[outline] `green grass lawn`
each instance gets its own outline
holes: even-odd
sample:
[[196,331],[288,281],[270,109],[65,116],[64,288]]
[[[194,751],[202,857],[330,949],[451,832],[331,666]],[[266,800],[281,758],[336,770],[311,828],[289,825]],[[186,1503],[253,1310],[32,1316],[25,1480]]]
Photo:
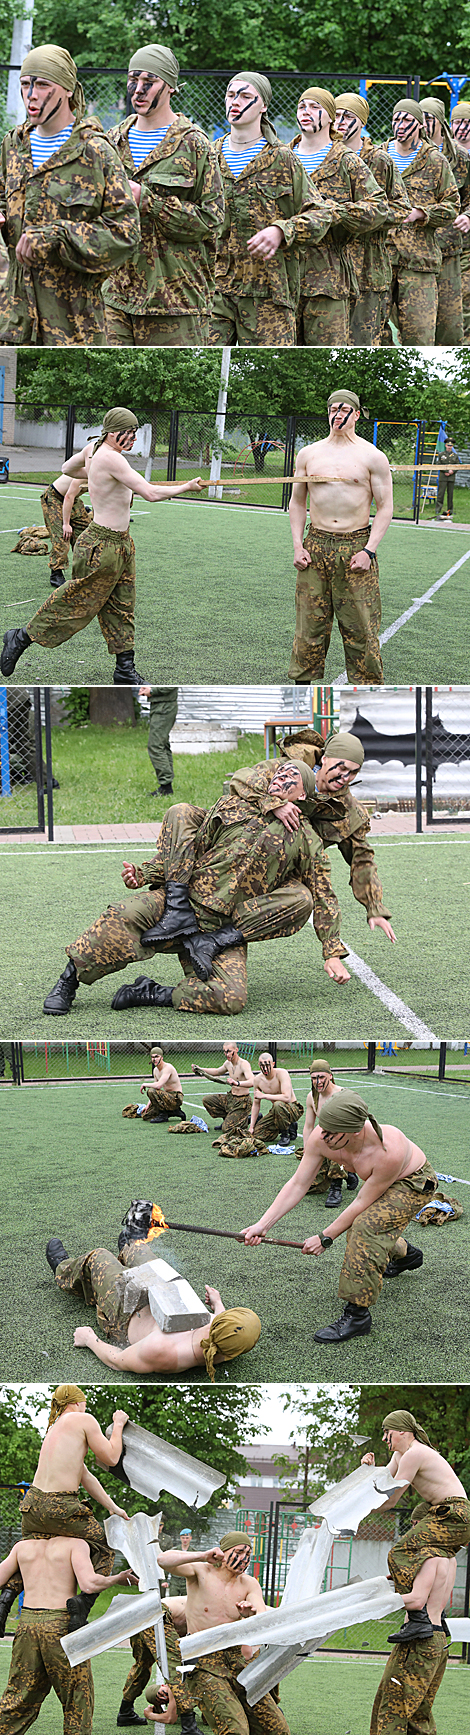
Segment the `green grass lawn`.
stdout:
[[[295,1168],[292,1154],[284,1153],[237,1162],[224,1159],[212,1147],[213,1131],[179,1139],[163,1126],[121,1118],[124,1104],[140,1100],[136,1083],[47,1084],[0,1092],[4,1161],[1,1300],[4,1325],[0,1378],[10,1381],[62,1381],[112,1383],[115,1376],[86,1349],[73,1348],[74,1328],[95,1319],[85,1305],[57,1290],[43,1252],[50,1234],[59,1234],[72,1255],[102,1244],[116,1250],[120,1223],[132,1197],[151,1198],[161,1205],[169,1221],[237,1231],[260,1215]],[[320,1260],[307,1261],[300,1251],[281,1247],[252,1250],[234,1241],[171,1230],[159,1239],[157,1251],[181,1268],[201,1296],[207,1281],[217,1284],[226,1305],[249,1305],[261,1315],[262,1335],[252,1354],[218,1371],[223,1383],[285,1381],[421,1382],[470,1381],[470,1350],[467,1326],[467,1278],[470,1247],[467,1188],[457,1185],[450,1189],[464,1203],[465,1215],[454,1224],[438,1229],[412,1224],[410,1239],[425,1250],[424,1269],[384,1284],[370,1336],[332,1347],[314,1345],[313,1330],[338,1316],[337,1284],[344,1246],[339,1244]],[[360,1081],[361,1091],[378,1120],[401,1126],[439,1168],[470,1180],[470,1101],[460,1085],[376,1077]],[[326,1221],[323,1196],[308,1195],[283,1222],[278,1234],[301,1241]],[[218,1088],[204,1079],[184,1079],[185,1113],[201,1112],[203,1098]],[[308,1071],[295,1080],[299,1100],[305,1104]],[[19,1182],[26,1207],[19,1210]],[[196,1370],[185,1379],[207,1378]]]
[[[373,1700],[382,1674],[383,1664],[355,1660],[347,1661],[322,1654],[306,1661],[281,1683],[281,1705],[294,1735],[339,1735],[364,1735],[369,1726]],[[95,1688],[94,1735],[108,1735],[115,1726],[125,1677],[132,1660],[131,1650],[122,1647],[93,1658],[93,1675]],[[468,1671],[456,1662],[448,1667],[435,1704],[438,1735],[466,1735],[468,1724]],[[39,1729],[46,1735],[62,1735],[62,1708],[52,1692],[40,1713]],[[10,1645],[3,1642],[0,1646],[0,1689],[6,1685],[10,1656]],[[137,1703],[138,1713],[143,1713],[144,1699]],[[179,1735],[179,1723],[173,1726]]]
[[[65,965],[65,945],[76,938],[109,904],[124,895],[120,876],[125,849],[120,846],[45,846],[6,838],[0,840],[4,900],[10,916],[3,943],[0,1037],[119,1037],[123,1039],[160,1036],[193,1040],[194,1018],[169,1007],[156,1016],[145,1008],[113,1013],[110,1002],[117,984],[141,974],[144,966],[132,964],[115,980],[107,978],[80,990],[65,1023],[42,1013],[43,998]],[[347,867],[338,851],[332,851],[333,883],[343,911],[342,930],[345,941],[433,1033],[446,1038],[467,1036],[467,1010],[462,997],[461,955],[470,880],[470,838],[442,835],[433,838],[375,839],[375,854],[398,940],[393,948],[379,930],[369,931],[362,907],[350,895]],[[387,1009],[357,977],[338,990],[323,971],[321,951],[309,924],[299,934],[248,949],[248,1005],[233,1024],[240,1039],[394,1038],[407,1033],[400,1016]],[[149,961],[147,974],[173,985],[180,979],[178,960],[162,954]],[[195,1036],[216,1038],[225,1025],[211,1014],[200,1014]],[[152,857],[152,846],[132,849],[136,861]]]
[[[289,522],[285,514],[264,509],[241,511],[236,504],[210,507],[188,500],[152,506],[136,499],[132,515],[137,554],[136,664],[146,679],[184,683],[277,682],[286,680],[293,636],[295,580]],[[467,629],[469,569],[466,565],[383,648],[386,682],[466,682],[468,675]],[[448,533],[396,523],[389,531],[380,552],[384,630],[466,552],[469,545],[468,531]],[[42,557],[24,558],[11,554],[9,533],[22,520],[40,522],[39,486],[29,489],[26,498],[13,488],[1,497],[0,546],[2,557],[0,612],[2,631],[16,624],[25,625],[49,592],[48,562]],[[114,667],[95,619],[87,630],[51,652],[34,645],[28,648],[14,677],[15,681],[93,684],[111,681]],[[326,680],[334,680],[345,666],[342,641],[335,625],[326,667]]]

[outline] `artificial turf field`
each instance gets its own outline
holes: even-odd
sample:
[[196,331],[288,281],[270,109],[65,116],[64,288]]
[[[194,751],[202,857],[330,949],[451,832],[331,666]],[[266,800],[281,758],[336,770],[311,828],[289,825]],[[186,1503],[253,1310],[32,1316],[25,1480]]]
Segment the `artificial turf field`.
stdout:
[[[3,1347],[0,1353],[0,1378],[10,1382],[113,1382],[116,1376],[86,1349],[72,1346],[75,1326],[95,1323],[94,1314],[80,1301],[57,1290],[44,1256],[48,1237],[59,1234],[71,1255],[102,1245],[116,1251],[120,1224],[132,1198],[153,1199],[170,1221],[238,1232],[257,1219],[295,1169],[292,1151],[233,1162],[212,1148],[214,1122],[207,1134],[177,1137],[165,1126],[121,1118],[124,1105],[141,1100],[137,1083],[106,1082],[85,1084],[45,1084],[1,1091],[3,1169],[2,1289]],[[155,1251],[180,1268],[201,1296],[207,1281],[218,1287],[226,1306],[245,1305],[260,1313],[262,1335],[253,1353],[220,1369],[217,1378],[236,1383],[327,1381],[426,1383],[470,1381],[470,1343],[468,1334],[469,1188],[458,1184],[443,1189],[461,1200],[465,1212],[457,1222],[438,1228],[413,1224],[408,1238],[424,1249],[424,1268],[383,1284],[370,1336],[329,1347],[314,1344],[314,1328],[338,1318],[337,1284],[345,1243],[310,1261],[298,1250],[284,1247],[251,1249],[237,1242],[173,1230],[160,1237]],[[379,1121],[397,1125],[422,1148],[437,1170],[470,1182],[470,1095],[459,1084],[342,1072],[340,1082],[358,1088]],[[307,1195],[273,1233],[300,1242],[327,1222],[323,1196]],[[203,1113],[202,1099],[219,1086],[186,1074],[187,1058],[181,1064],[185,1114]],[[298,1099],[305,1103],[310,1078],[307,1070],[293,1074]],[[208,1379],[196,1369],[184,1379]],[[135,1383],[135,1375],[121,1375],[124,1383]]]
[[[289,520],[284,513],[249,507],[206,505],[186,500],[151,506],[135,501],[132,514],[137,560],[136,665],[147,681],[187,683],[278,683],[286,680],[293,638],[295,581]],[[379,550],[384,631],[469,551],[469,560],[384,644],[384,673],[387,684],[425,682],[464,683],[468,678],[467,626],[470,571],[470,529],[458,531],[394,523]],[[0,619],[2,635],[8,626],[25,625],[50,591],[48,561],[43,557],[22,558],[10,552],[10,534],[23,522],[42,522],[39,485],[12,485],[2,493],[0,513]],[[113,666],[96,620],[86,630],[51,652],[31,644],[12,679],[28,683],[102,684],[111,681]],[[344,650],[335,623],[324,679],[334,682],[344,671]]]
[[[466,1037],[468,1012],[462,985],[462,944],[467,925],[468,891],[470,883],[470,837],[440,835],[373,840],[387,908],[391,911],[397,942],[393,947],[380,930],[369,931],[363,908],[353,899],[348,884],[348,870],[338,850],[332,851],[332,878],[343,913],[341,934],[355,954],[354,973],[346,986],[336,987],[324,973],[320,948],[309,923],[297,935],[249,947],[248,955],[248,999],[246,1009],[230,1023],[237,1037],[304,1039],[416,1036]],[[226,1036],[228,1023],[211,1014],[188,1015],[169,1007],[156,1012],[144,1007],[113,1013],[110,1002],[118,985],[143,973],[174,986],[182,974],[176,957],[160,954],[80,990],[66,1019],[43,1015],[42,1001],[66,964],[65,949],[111,902],[121,900],[123,846],[41,845],[2,837],[0,847],[4,907],[9,917],[3,942],[0,1038],[57,1038],[63,1036],[93,1038],[216,1038],[221,1028]],[[151,858],[152,847],[132,848],[134,860]],[[374,974],[364,978],[364,963]]]
[[[324,1656],[323,1654],[307,1660],[284,1680],[281,1686],[281,1705],[294,1735],[330,1735],[364,1735],[369,1728],[372,1705],[383,1670],[383,1663]],[[124,1681],[132,1660],[130,1648],[121,1647],[95,1657],[92,1665],[95,1690],[94,1735],[108,1735],[115,1727]],[[468,1671],[461,1664],[452,1662],[448,1667],[435,1703],[435,1711],[438,1735],[468,1735]],[[45,1735],[61,1735],[63,1722],[62,1709],[53,1691],[40,1711],[39,1729]],[[0,1689],[6,1685],[11,1650],[9,1642],[3,1640],[0,1644]],[[136,1703],[139,1714],[143,1714],[144,1698]],[[178,1733],[181,1727],[178,1722],[174,1727]]]

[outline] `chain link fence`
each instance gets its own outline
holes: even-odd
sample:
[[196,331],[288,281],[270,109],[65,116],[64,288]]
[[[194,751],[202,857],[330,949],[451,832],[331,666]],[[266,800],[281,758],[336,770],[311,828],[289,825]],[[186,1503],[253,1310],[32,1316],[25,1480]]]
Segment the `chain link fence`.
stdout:
[[[305,1529],[319,1528],[318,1521],[310,1512],[300,1512],[298,1506],[289,1507],[288,1498],[278,1510],[277,1523],[270,1513],[249,1508],[239,1509],[234,1518],[234,1527],[249,1537],[253,1550],[252,1570],[259,1579],[266,1600],[277,1606],[282,1598],[290,1565]],[[322,1585],[323,1593],[353,1581],[388,1574],[387,1554],[395,1539],[409,1529],[411,1506],[405,1503],[398,1511],[387,1513],[371,1513],[359,1526],[355,1537],[338,1539],[333,1542]],[[462,1550],[457,1559],[457,1575],[450,1605],[455,1616],[463,1612],[465,1591],[466,1550]],[[352,1636],[353,1629],[349,1629],[351,1648],[355,1645]],[[343,1637],[347,1648],[348,1628]],[[275,1533],[273,1552],[273,1528]]]
[[44,771],[42,747],[41,718],[39,690],[34,690],[33,696],[24,688],[0,688],[0,832],[44,831]]
[[[140,1081],[150,1073],[150,1052],[154,1042],[160,1043],[164,1056],[174,1062],[183,1080],[193,1082],[192,1065],[221,1065],[222,1059],[222,1039],[161,1041],[157,1025],[152,1041],[65,1040],[7,1043],[0,1050],[0,1068],[6,1081],[25,1085],[94,1082],[108,1084]],[[311,1059],[321,1053],[329,1054],[330,1064],[334,1055],[335,1076],[357,1074],[359,1082],[376,1071],[385,1076],[402,1069],[402,1056],[406,1072],[440,1084],[447,1078],[454,1084],[461,1082],[465,1092],[470,1080],[470,1046],[462,1041],[447,1045],[436,1042],[426,1044],[405,1038],[394,1042],[321,1042],[313,1036],[311,1040],[293,1041],[276,1044],[263,1039],[256,1041],[237,1040],[238,1053],[256,1069],[262,1047],[270,1049],[277,1064],[285,1065],[307,1085]],[[380,1062],[385,1059],[395,1063],[384,1068]]]

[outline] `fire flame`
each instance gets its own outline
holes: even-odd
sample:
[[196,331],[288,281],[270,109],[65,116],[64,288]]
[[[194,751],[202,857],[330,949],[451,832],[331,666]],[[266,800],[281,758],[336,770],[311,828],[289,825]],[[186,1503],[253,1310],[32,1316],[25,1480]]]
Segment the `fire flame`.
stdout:
[[150,1241],[160,1236],[168,1227],[163,1213],[161,1209],[157,1204],[152,1204],[152,1214],[150,1227],[146,1239]]

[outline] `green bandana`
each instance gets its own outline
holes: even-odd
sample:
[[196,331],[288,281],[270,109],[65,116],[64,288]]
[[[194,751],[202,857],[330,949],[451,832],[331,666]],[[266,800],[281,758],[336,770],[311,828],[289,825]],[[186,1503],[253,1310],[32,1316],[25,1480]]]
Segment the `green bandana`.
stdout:
[[324,748],[323,758],[329,760],[346,759],[361,767],[365,756],[363,747],[358,737],[346,731],[341,731],[329,737]]
[[330,91],[322,87],[309,87],[302,92],[299,103],[303,100],[317,102],[320,107],[326,110],[332,122],[334,122],[336,117],[336,102],[334,97]]
[[[70,105],[78,121],[82,120],[85,110],[85,98],[82,86],[78,81],[77,66],[67,51],[59,46],[47,43],[31,50],[22,62],[20,77],[39,77],[58,85],[70,94]],[[31,125],[35,126],[39,123],[35,120]]]
[[437,118],[440,124],[442,133],[447,142],[449,159],[451,163],[455,163],[457,159],[457,153],[455,143],[449,126],[447,122],[444,102],[439,99],[432,97],[423,99],[420,105],[424,114],[429,113]]
[[327,401],[327,407],[330,408],[333,403],[346,403],[359,410],[361,409],[359,396],[355,393],[345,389],[340,389],[331,393]]
[[383,1136],[382,1129],[362,1098],[351,1090],[342,1089],[325,1103],[320,1112],[318,1123],[324,1132],[333,1133],[349,1133],[352,1137],[360,1132],[368,1118],[383,1145]]
[[[255,89],[268,108],[272,97],[272,89],[269,79],[264,75],[254,72],[245,70],[235,75],[238,79],[244,79]],[[269,121],[267,114],[262,114],[260,118],[261,132],[268,143],[274,144],[279,142],[275,129]]]
[[179,63],[170,49],[155,43],[151,43],[139,49],[129,61],[129,73],[145,72],[163,80],[173,92],[177,92],[178,85]]
[[344,92],[335,98],[336,111],[344,111],[348,113],[353,113],[365,125],[369,115],[369,104],[366,99],[356,93],[350,92]]
[[123,433],[131,430],[136,431],[138,427],[138,420],[134,413],[122,406],[118,406],[109,410],[104,417],[101,434],[93,448],[93,454],[106,439],[108,433]]
[[402,98],[395,105],[393,111],[392,120],[398,113],[407,113],[411,115],[419,121],[421,128],[423,125],[423,110],[420,104],[409,98]]
[[252,1551],[252,1545],[248,1536],[240,1531],[233,1531],[226,1534],[219,1542],[219,1547],[225,1552],[239,1547],[248,1548]]
[[398,1410],[387,1415],[384,1419],[382,1424],[382,1428],[392,1428],[401,1432],[408,1431],[412,1432],[418,1441],[432,1448],[428,1435],[416,1420],[412,1413],[405,1410]]

